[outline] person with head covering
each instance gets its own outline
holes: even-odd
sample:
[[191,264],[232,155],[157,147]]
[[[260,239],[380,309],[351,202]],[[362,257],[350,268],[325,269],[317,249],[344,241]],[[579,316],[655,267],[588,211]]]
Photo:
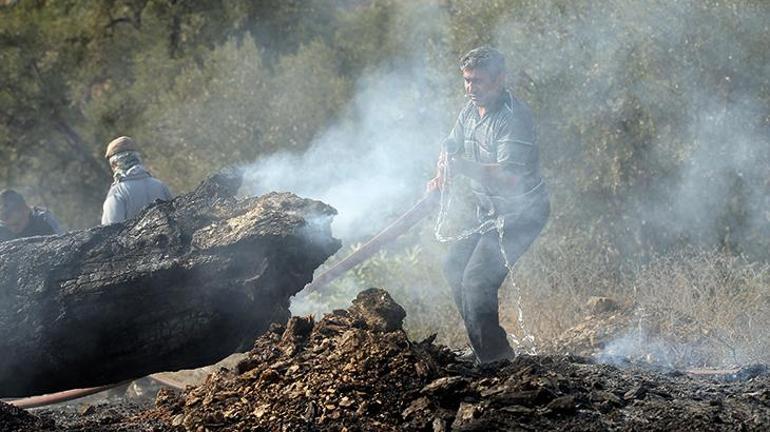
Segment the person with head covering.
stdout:
[[108,144],[105,156],[112,170],[114,179],[103,205],[103,209],[101,221],[102,225],[107,225],[125,221],[139,214],[144,208],[158,200],[168,201],[172,199],[172,195],[168,187],[161,181],[153,177],[144,166],[137,145],[131,137],[122,136],[115,139]]

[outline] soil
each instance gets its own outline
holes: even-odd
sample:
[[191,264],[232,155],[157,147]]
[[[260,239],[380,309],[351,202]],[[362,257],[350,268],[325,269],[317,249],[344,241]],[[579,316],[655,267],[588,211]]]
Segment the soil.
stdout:
[[460,358],[448,348],[434,344],[432,338],[419,342],[411,341],[401,327],[405,313],[385,291],[373,289],[361,293],[350,309],[334,311],[317,321],[310,317],[294,317],[285,325],[275,325],[255,342],[254,348],[234,368],[215,371],[201,385],[179,392],[163,389],[156,395],[155,406],[115,404],[93,406],[82,412],[42,410],[31,414],[0,404],[0,430],[41,431],[366,431],[516,431],[520,430],[631,431],[675,430],[680,431],[770,431],[770,375],[763,365],[750,366],[729,373],[696,375],[630,361],[621,366],[598,363],[595,358],[570,355],[521,355],[512,360],[481,366]]

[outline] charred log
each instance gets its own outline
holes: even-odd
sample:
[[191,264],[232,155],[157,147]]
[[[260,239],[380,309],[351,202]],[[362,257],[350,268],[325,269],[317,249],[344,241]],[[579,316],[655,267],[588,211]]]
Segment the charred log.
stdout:
[[241,179],[232,173],[211,177],[191,193],[151,206],[135,219],[123,223],[55,236],[28,238],[0,244],[0,376],[0,397],[13,397],[107,384],[162,371],[191,368],[213,363],[234,352],[245,349],[274,322],[285,322],[288,318],[289,299],[311,281],[314,270],[341,246],[331,235],[330,224],[335,209],[319,202],[277,193],[241,200],[234,198]]

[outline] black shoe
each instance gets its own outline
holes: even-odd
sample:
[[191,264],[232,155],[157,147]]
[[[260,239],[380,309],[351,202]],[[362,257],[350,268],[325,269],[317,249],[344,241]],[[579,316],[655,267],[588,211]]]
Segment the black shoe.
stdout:
[[483,360],[479,359],[479,363],[482,365],[490,365],[500,363],[509,362],[515,359],[516,355],[514,351],[509,347],[507,349],[495,355],[487,356]]

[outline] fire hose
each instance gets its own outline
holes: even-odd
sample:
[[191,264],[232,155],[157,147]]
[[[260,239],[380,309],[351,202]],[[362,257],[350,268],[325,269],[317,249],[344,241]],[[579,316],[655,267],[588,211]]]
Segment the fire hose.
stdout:
[[[430,213],[437,201],[439,194],[437,190],[426,195],[405,213],[362,246],[321,274],[305,287],[310,292],[316,291],[327,285],[357,265],[365,261],[387,244],[406,232],[410,228]],[[19,408],[30,409],[60,403],[88,396],[121,386],[132,381],[128,380],[120,383],[81,389],[76,389],[55,393],[12,400],[7,402]],[[158,374],[153,374],[150,378],[166,386],[180,390],[184,389],[186,385]]]
[[397,238],[430,213],[437,201],[439,196],[438,190],[429,193],[395,221],[380,232],[362,246],[315,278],[304,288],[309,292],[314,292],[327,285],[357,265],[365,261],[379,251],[383,246]]
[[[133,380],[129,380],[113,384],[87,388],[69,390],[50,394],[28,397],[13,400],[6,402],[19,408],[26,409],[36,408],[46,406],[78,399],[115,388],[131,382]],[[179,390],[183,390],[186,386],[182,383],[156,374],[148,377],[165,386]]]
[[82,389],[75,389],[52,394],[29,397],[8,401],[9,404],[19,408],[28,409],[45,406],[93,395],[127,383],[122,381],[121,383]]

